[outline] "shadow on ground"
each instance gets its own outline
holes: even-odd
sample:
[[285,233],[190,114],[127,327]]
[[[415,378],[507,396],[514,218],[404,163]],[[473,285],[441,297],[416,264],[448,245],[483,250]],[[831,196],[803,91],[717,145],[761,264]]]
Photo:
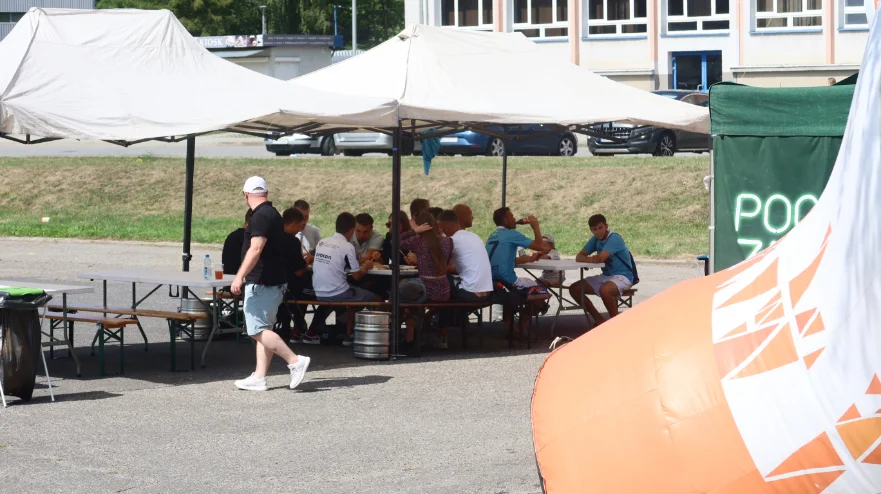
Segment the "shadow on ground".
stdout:
[[[190,342],[177,341],[177,372],[170,372],[170,344],[166,341],[150,341],[147,352],[137,331],[130,330],[126,336],[124,376],[119,375],[119,345],[109,344],[105,345],[106,377],[99,377],[98,357],[90,355],[89,347],[75,347],[82,366],[82,377],[77,378],[75,365],[65,349],[55,349],[55,359],[47,359],[55,387],[56,397],[59,401],[90,400],[111,398],[119,395],[105,391],[76,392],[65,394],[64,381],[73,380],[84,383],[94,381],[89,387],[102,388],[109,391],[129,390],[155,386],[147,384],[173,386],[235,380],[245,377],[253,371],[255,347],[251,340],[243,337],[237,340],[234,335],[228,335],[211,343],[204,368],[199,367],[204,341],[195,344],[195,370],[190,371]],[[386,383],[391,377],[380,375],[384,366],[420,364],[442,360],[496,358],[517,355],[548,353],[552,336],[550,332],[552,317],[544,316],[539,321],[529,349],[524,338],[515,335],[514,345],[510,348],[506,330],[500,322],[488,323],[480,327],[473,323],[468,339],[468,345],[463,349],[461,331],[454,329],[448,334],[449,348],[444,350],[423,348],[422,357],[401,357],[387,361],[362,360],[354,358],[352,347],[296,344],[290,346],[295,352],[307,355],[312,359],[310,371],[371,366],[378,375],[336,379],[309,379],[298,388],[306,392],[319,392],[357,386],[367,386]],[[586,330],[586,321],[583,315],[560,315],[553,336],[578,337]],[[288,372],[283,362],[276,358],[272,362],[271,374],[281,374]],[[41,393],[30,402],[39,403],[49,400],[48,393]],[[44,383],[44,378],[40,375],[37,380]]]

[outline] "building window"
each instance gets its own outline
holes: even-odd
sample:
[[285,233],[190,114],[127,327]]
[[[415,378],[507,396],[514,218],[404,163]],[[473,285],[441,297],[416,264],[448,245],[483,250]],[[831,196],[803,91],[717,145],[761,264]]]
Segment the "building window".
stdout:
[[796,30],[806,28],[822,26],[822,0],[756,0],[756,30],[782,30],[791,29]]
[[729,0],[667,0],[666,32],[692,32],[715,31],[725,31],[729,29]]
[[24,15],[24,13],[14,13],[0,12],[0,22],[8,23],[9,22],[15,23],[19,21]]
[[647,0],[588,0],[587,24],[588,28],[588,36],[627,35],[647,33]]
[[563,37],[568,36],[568,0],[514,0],[514,31],[521,32],[526,36],[540,38]]
[[842,23],[843,27],[868,27],[868,21],[865,6],[865,0],[843,0]]
[[492,25],[492,0],[441,0],[441,25],[455,27],[479,27]]

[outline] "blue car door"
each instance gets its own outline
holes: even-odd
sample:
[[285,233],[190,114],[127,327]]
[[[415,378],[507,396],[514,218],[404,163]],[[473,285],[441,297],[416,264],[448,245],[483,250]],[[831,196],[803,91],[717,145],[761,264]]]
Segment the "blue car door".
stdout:
[[556,141],[556,134],[548,134],[550,128],[539,123],[534,125],[527,125],[523,126],[523,140],[519,142],[521,145],[519,153],[532,155],[537,154],[548,154],[552,146],[551,141]]

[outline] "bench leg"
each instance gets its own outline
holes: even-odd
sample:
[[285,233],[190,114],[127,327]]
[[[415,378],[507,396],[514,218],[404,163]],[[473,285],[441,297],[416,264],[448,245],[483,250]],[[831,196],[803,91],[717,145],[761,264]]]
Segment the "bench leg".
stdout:
[[170,341],[170,372],[176,372],[176,339],[175,328],[171,320],[167,320],[168,325],[169,329]]
[[121,327],[118,331],[118,336],[120,352],[120,368],[119,375],[124,375],[124,331],[125,327]]
[[463,350],[467,348],[468,330],[470,321],[470,314],[465,310],[460,311],[456,311],[458,314],[459,319],[460,317],[459,323],[462,329],[462,348]]
[[104,341],[104,329],[103,325],[99,325],[99,329],[96,334],[96,338],[98,338],[99,348],[99,376],[104,378],[105,374],[104,348],[105,339]]
[[195,323],[196,322],[192,321],[187,324],[190,332],[190,370],[193,371],[195,370]]
[[414,334],[414,342],[416,350],[416,357],[421,359],[422,347],[422,336],[425,314],[421,309],[417,311],[416,318],[416,322]]
[[95,355],[95,344],[98,339],[99,339],[99,334],[101,333],[96,333],[95,337],[93,339],[90,347],[91,351],[90,350],[90,355],[93,356]]
[[143,329],[139,319],[136,317],[137,322],[137,326],[143,338],[144,342],[144,351],[147,352],[148,350],[148,340],[146,335]]

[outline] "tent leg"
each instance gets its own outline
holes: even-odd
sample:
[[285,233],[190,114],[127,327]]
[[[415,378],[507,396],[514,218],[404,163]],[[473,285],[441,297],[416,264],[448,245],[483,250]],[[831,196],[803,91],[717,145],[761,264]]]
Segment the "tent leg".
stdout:
[[715,179],[714,175],[715,169],[714,154],[711,143],[710,156],[709,183],[710,195],[710,201],[709,208],[710,212],[709,225],[709,259],[707,262],[709,269],[709,275],[715,272],[714,266],[715,254]]
[[501,206],[506,208],[506,198],[507,176],[507,158],[508,160],[507,151],[507,142],[503,140],[505,152],[504,151],[502,158],[502,183],[501,187],[502,189]]
[[186,146],[187,146],[186,157],[186,171],[185,194],[184,229],[182,265],[182,271],[186,272],[189,271],[189,265],[192,258],[190,251],[191,245],[192,222],[193,202],[193,191],[195,156],[195,137],[187,137]]
[[[399,120],[393,139],[392,198],[392,253],[400,252],[400,221],[398,212],[401,208],[401,199],[400,195],[401,183],[401,158],[402,128]],[[393,255],[390,260],[392,271],[392,284],[390,292],[390,298],[392,309],[390,321],[391,325],[390,330],[391,339],[390,346],[390,354],[393,358],[399,354],[398,347],[401,321],[399,320],[400,304],[398,293],[400,278],[399,256]]]

